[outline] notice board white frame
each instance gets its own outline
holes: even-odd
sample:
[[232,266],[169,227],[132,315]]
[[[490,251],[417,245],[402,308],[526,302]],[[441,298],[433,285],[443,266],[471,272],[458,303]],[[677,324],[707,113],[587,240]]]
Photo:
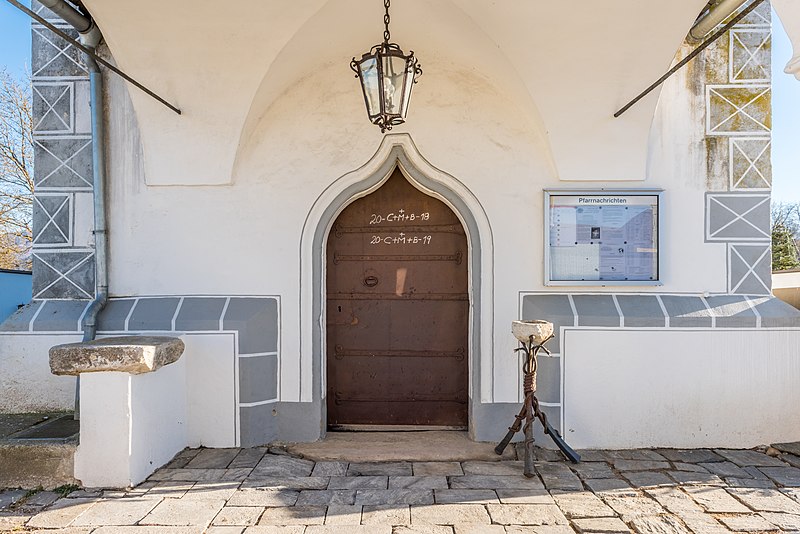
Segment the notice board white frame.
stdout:
[[[660,248],[660,232],[663,227],[663,189],[599,189],[544,189],[544,247],[545,275],[544,286],[593,286],[597,287],[614,286],[658,286],[663,285],[663,278]],[[654,197],[656,209],[655,230],[653,236],[653,242],[656,252],[656,277],[652,280],[552,280],[551,275],[551,250],[550,241],[551,199],[555,196],[627,197],[631,196],[644,197]]]

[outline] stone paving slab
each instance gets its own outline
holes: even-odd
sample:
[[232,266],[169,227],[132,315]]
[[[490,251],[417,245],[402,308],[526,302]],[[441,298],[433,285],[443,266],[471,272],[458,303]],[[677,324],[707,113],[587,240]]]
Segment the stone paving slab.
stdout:
[[470,475],[466,475],[461,477],[450,477],[450,487],[454,489],[544,489],[544,486],[538,478],[527,478],[522,475],[508,476]]
[[510,489],[497,489],[496,492],[501,503],[506,504],[556,504],[549,492],[543,489],[520,490]]
[[100,501],[90,507],[73,521],[70,526],[115,526],[134,525],[144,518],[150,511],[158,505],[160,501],[152,499],[136,498],[119,499]]
[[751,514],[738,514],[736,515],[727,515],[719,516],[719,521],[732,530],[739,532],[757,532],[776,531],[777,527],[759,515]]
[[637,532],[652,533],[692,534],[677,518],[670,516],[654,515],[656,516],[639,516],[632,519],[630,523]]
[[715,513],[747,513],[751,511],[722,488],[718,488],[694,486],[688,486],[684,488],[690,496],[708,512]]
[[715,451],[720,455],[739,466],[744,467],[748,466],[765,467],[781,467],[786,465],[778,459],[757,451],[751,450],[731,450],[722,449]]
[[570,518],[614,517],[616,513],[599,498],[591,492],[573,492],[559,491],[552,494],[553,499],[563,513]]
[[322,506],[295,506],[293,507],[267,508],[259,521],[258,525],[323,525],[326,512],[326,507]]
[[783,486],[790,487],[800,487],[800,469],[793,467],[787,467],[762,467],[758,469],[776,483]]
[[191,460],[185,466],[185,468],[194,469],[227,468],[234,458],[242,452],[238,449],[203,449]]
[[487,489],[475,489],[471,490],[467,489],[435,489],[434,494],[435,504],[442,504],[477,503],[483,504],[494,503],[500,504],[497,493],[493,490]]
[[760,512],[759,515],[772,524],[785,531],[791,531],[795,532],[800,531],[800,515],[776,512]]
[[493,523],[508,525],[567,525],[569,524],[566,518],[559,508],[555,505],[533,505],[523,504],[495,505],[489,504],[487,508]]
[[548,534],[633,532],[637,534],[729,534],[733,532],[800,532],[800,468],[792,465],[790,452],[769,456],[759,451],[669,449],[621,451],[584,451],[587,461],[576,465],[537,450],[536,477],[525,478],[520,460],[346,462],[329,459],[318,462],[293,456],[281,449],[264,447],[249,449],[213,449],[185,450],[139,487],[119,490],[73,491],[67,499],[53,492],[0,492],[0,532],[17,530],[90,534],[314,534],[442,534]]
[[266,477],[258,478],[252,477],[245,480],[239,487],[243,489],[286,489],[293,490],[316,489],[348,489],[346,488],[329,488],[330,477],[309,476],[311,477]]
[[459,476],[465,474],[461,465],[459,462],[414,462],[412,465],[412,474],[415,476]]
[[629,533],[631,531],[621,519],[617,518],[601,518],[597,519],[579,519],[573,522],[578,532],[583,533],[606,533],[610,534],[621,533]]
[[323,477],[338,476],[342,477],[346,475],[349,464],[347,462],[327,461],[316,462],[316,463],[312,471],[311,476],[318,477]]
[[331,505],[327,508],[325,520],[325,525],[348,526],[360,525],[363,510],[363,506],[359,505]]
[[154,508],[140,523],[144,525],[189,526],[208,526],[225,504],[225,500],[197,500],[175,499],[165,499]]
[[264,507],[243,507],[225,506],[214,518],[212,524],[216,526],[246,526],[255,525],[265,509]]
[[492,522],[486,509],[483,505],[475,504],[441,504],[429,506],[411,506],[410,510],[411,514],[411,525],[421,524],[450,525],[467,523],[488,525]]

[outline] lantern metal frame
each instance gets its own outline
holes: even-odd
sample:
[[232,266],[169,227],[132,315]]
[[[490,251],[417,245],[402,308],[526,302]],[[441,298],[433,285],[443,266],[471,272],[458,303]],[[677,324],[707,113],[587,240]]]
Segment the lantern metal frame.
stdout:
[[[407,115],[413,85],[417,83],[422,73],[422,68],[414,54],[413,50],[406,55],[398,44],[390,42],[389,24],[390,20],[389,12],[390,0],[384,0],[385,13],[384,18],[384,39],[382,43],[375,45],[358,60],[354,56],[350,64],[351,69],[355,72],[355,77],[359,79],[369,120],[374,124],[380,127],[382,133],[397,125],[404,123]],[[387,66],[391,66],[397,59],[402,60],[402,87],[399,92],[401,102],[388,104],[386,86],[388,75],[385,71]],[[377,106],[370,102],[370,94],[369,82],[365,79],[364,72],[373,65],[377,73]],[[393,86],[393,93],[398,94],[397,88]]]

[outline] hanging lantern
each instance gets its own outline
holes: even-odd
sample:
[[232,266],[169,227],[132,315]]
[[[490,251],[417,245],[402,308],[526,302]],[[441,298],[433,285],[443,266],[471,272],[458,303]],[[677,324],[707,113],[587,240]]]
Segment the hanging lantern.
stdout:
[[384,0],[385,13],[384,18],[385,29],[383,42],[374,46],[358,60],[354,57],[350,65],[361,84],[369,119],[374,124],[380,127],[382,133],[396,125],[402,124],[406,119],[412,88],[423,72],[412,50],[407,56],[398,45],[390,42],[389,24],[390,20],[389,12],[390,0]]

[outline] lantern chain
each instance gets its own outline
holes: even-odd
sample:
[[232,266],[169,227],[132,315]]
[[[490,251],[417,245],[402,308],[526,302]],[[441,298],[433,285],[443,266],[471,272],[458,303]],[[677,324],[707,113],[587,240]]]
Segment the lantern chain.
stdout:
[[389,43],[390,39],[390,30],[389,32],[390,16],[389,12],[390,4],[390,0],[384,0],[384,6],[385,10],[384,21],[385,28],[384,35],[384,43]]

